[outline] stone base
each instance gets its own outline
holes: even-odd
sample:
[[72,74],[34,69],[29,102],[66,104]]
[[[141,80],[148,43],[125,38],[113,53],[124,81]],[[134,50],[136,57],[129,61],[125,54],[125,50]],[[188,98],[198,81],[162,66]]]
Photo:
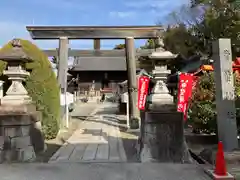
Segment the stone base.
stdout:
[[37,112],[36,110],[36,106],[32,104],[18,104],[14,105],[8,104],[4,104],[0,106],[0,117],[1,115],[12,114],[33,114]]
[[213,170],[207,170],[206,172],[210,177],[211,175],[211,179],[212,178],[215,180],[235,180],[234,176],[230,175],[232,174],[227,173],[227,175],[223,176],[219,176],[215,174]]
[[154,158],[153,157],[151,153],[151,148],[147,146],[149,145],[145,144],[144,144],[141,150],[140,154],[140,158],[142,163],[151,162],[157,162],[158,160]]
[[153,94],[152,95],[151,93],[150,98],[152,102],[158,102],[156,103],[160,102],[160,104],[162,100],[164,100],[166,104],[173,104],[173,96],[171,94],[165,93],[158,93],[160,94],[155,93]]
[[15,105],[24,104],[28,104],[32,101],[31,97],[30,97],[27,95],[7,95],[2,98],[1,99],[1,105]]
[[31,124],[27,116],[26,120],[20,120],[22,119],[16,116],[15,117],[9,116],[9,118],[16,118],[18,122],[16,124],[16,121],[7,119],[3,120],[1,117],[0,122],[0,133],[1,131],[0,138],[0,152],[1,156],[0,161],[3,162],[26,162],[33,161],[35,158],[35,154],[34,149],[32,145],[30,134]]
[[154,104],[150,104],[149,106],[149,110],[153,112],[167,112],[174,111],[172,112],[176,111],[176,105],[171,104],[157,103],[159,104],[155,103]]
[[159,111],[167,111],[176,110],[176,105],[174,105],[174,103],[173,96],[172,96],[169,94],[152,94],[150,97],[151,104],[149,106],[150,109],[153,110],[157,109]]
[[23,162],[34,162],[36,158],[33,146],[27,146],[29,147],[22,148],[14,151],[10,150],[0,150],[1,159],[0,157],[0,163],[6,163]]
[[188,152],[185,141],[183,130],[183,117],[182,113],[176,112],[145,112],[145,121],[141,130],[141,141],[142,145],[141,156],[141,162],[165,162],[186,163],[191,163],[191,158]]
[[[11,162],[30,162],[34,161],[36,157],[35,153],[36,149],[36,143],[41,145],[41,147],[38,146],[37,148],[44,148],[44,140],[40,129],[35,128],[41,117],[37,111],[34,112],[34,107],[33,105],[11,106],[5,106],[0,106],[0,163],[6,162],[10,163]],[[32,135],[38,131],[37,136]],[[29,110],[32,110],[28,113]],[[41,134],[41,136],[38,135]]]

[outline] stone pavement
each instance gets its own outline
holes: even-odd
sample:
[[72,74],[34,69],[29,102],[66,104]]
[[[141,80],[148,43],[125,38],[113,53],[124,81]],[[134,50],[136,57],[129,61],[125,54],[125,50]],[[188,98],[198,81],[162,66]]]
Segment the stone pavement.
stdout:
[[98,104],[98,106],[84,122],[80,125],[80,129],[76,130],[74,133],[67,141],[53,156],[48,163],[69,162],[126,162],[127,160],[126,154],[124,149],[120,131],[118,125],[118,119],[116,119],[114,114],[116,109],[112,103],[105,103],[101,104]]
[[73,112],[72,112],[69,114],[73,117],[85,117],[90,115],[91,113],[98,105],[97,103],[92,101],[87,103],[83,103],[79,101],[80,102],[78,102],[75,104]]
[[189,164],[178,164],[144,163],[69,163],[47,164],[36,164],[20,164],[4,165],[0,165],[1,180],[63,180],[211,180],[202,171],[202,169],[195,165]]
[[97,107],[86,120],[81,123],[80,127],[58,151],[54,155],[50,160],[48,164],[24,164],[19,165],[15,164],[11,165],[0,165],[1,180],[13,180],[17,179],[34,180],[64,180],[69,179],[76,180],[80,179],[103,180],[168,180],[210,180],[210,178],[204,173],[202,168],[195,164],[182,164],[160,163],[137,163],[130,160],[129,154],[124,142],[131,140],[136,139],[135,135],[128,132],[121,132],[122,128],[119,128],[121,124],[119,119],[124,117],[115,114],[117,104],[107,103],[98,104]]

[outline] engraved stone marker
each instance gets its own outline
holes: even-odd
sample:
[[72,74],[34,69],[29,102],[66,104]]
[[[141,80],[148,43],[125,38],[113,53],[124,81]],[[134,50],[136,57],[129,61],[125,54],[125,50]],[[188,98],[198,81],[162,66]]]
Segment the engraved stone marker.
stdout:
[[235,104],[234,89],[234,85],[232,69],[232,60],[231,43],[231,39],[220,39],[213,44],[213,51],[214,67],[216,87],[217,118],[218,130],[218,134],[219,140],[223,142],[225,151],[230,151],[238,147],[237,135],[236,114]]

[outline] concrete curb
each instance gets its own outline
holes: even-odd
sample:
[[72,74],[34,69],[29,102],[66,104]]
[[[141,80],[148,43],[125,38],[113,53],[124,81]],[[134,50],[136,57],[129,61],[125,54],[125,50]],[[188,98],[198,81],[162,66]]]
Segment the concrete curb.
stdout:
[[190,154],[194,154],[194,156],[195,156],[200,160],[205,163],[204,164],[204,165],[199,164],[198,159],[197,161],[194,157],[194,159],[203,170],[205,174],[209,176],[211,179],[216,180],[222,179],[223,180],[235,180],[235,177],[231,174],[228,172],[227,171],[227,176],[223,176],[221,177],[214,175],[213,171],[214,172],[213,168],[214,170],[214,166],[205,160],[201,157],[196,154],[190,150],[188,150],[192,153]]

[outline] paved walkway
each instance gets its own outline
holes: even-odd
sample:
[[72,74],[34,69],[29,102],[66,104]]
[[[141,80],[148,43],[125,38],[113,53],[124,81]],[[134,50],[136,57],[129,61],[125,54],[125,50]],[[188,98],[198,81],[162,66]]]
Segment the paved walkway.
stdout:
[[[40,176],[42,180],[52,179],[50,180],[59,179],[89,179],[93,180],[97,179],[112,180],[153,180],[157,179],[162,180],[170,180],[175,179],[188,180],[192,179],[197,180],[209,180],[208,176],[203,171],[197,164],[182,164],[160,163],[129,163],[131,162],[128,149],[125,143],[136,138],[133,134],[126,132],[120,132],[119,126],[121,125],[119,118],[122,117],[115,114],[116,104],[106,103],[102,104],[98,104],[96,108],[87,119],[80,124],[80,127],[57,152],[53,156],[47,165],[35,164],[28,166],[17,166],[15,165],[10,167],[6,166],[1,167],[0,171],[2,179],[7,179],[12,180],[17,177],[23,179],[39,179]],[[8,172],[16,172],[14,173],[6,173]],[[78,113],[75,113],[76,117]]]
[[36,164],[24,164],[4,165],[0,165],[1,180],[17,180],[15,179],[24,180],[211,180],[207,175],[202,172],[202,169],[195,165],[183,164],[141,163],[75,163],[41,164]]
[[70,113],[70,115],[74,118],[80,117],[84,117],[89,116],[98,105],[96,102],[92,102],[92,101],[87,103],[77,102],[74,108],[73,112]]
[[99,104],[97,108],[92,113],[80,126],[81,128],[74,132],[74,133],[68,140],[53,156],[48,163],[69,162],[126,162],[127,160],[126,154],[123,145],[118,124],[118,119],[115,118],[114,112],[111,111],[115,109],[113,104],[109,103]]

